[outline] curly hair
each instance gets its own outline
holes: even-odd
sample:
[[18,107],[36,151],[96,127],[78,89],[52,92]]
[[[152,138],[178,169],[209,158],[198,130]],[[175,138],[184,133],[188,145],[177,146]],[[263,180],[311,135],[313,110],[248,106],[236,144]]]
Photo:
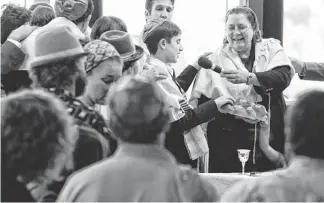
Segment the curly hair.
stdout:
[[67,89],[76,82],[76,78],[79,76],[84,74],[80,69],[78,66],[78,59],[69,58],[61,61],[55,61],[51,63],[34,67],[30,70],[31,74],[31,77],[33,81],[33,85],[36,87],[48,88],[52,88],[54,87],[58,89]]
[[41,27],[47,24],[52,20],[55,18],[55,13],[53,9],[49,7],[43,6],[38,6],[32,13],[30,23],[31,26],[37,26]]
[[24,8],[13,4],[9,4],[5,8],[1,17],[1,44],[3,44],[7,39],[11,32],[16,29],[28,22],[29,22],[31,16],[31,12]]
[[24,182],[36,181],[40,183],[50,181],[56,178],[58,174],[65,164],[67,157],[71,154],[77,140],[77,129],[73,124],[73,120],[67,113],[64,105],[60,100],[49,93],[39,90],[25,90],[11,95],[1,101],[1,132],[3,167],[14,175],[22,177]]
[[[225,18],[225,23],[227,22],[229,15],[234,14],[245,14],[249,22],[251,23],[254,33],[252,40],[252,43],[256,43],[261,41],[262,39],[262,33],[260,29],[259,23],[257,17],[257,16],[254,11],[250,8],[245,6],[237,6],[227,11]],[[228,41],[226,37],[224,37],[223,43],[227,45]]]
[[122,31],[127,32],[127,27],[126,25],[120,18],[112,16],[103,16],[98,19],[95,22],[92,28],[92,30],[90,36],[92,40],[99,39],[101,35],[102,34],[107,31],[114,30],[118,30]]

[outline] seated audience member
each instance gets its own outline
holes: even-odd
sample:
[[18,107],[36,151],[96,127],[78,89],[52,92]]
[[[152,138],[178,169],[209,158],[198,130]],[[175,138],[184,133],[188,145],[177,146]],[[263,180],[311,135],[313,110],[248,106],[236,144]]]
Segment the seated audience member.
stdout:
[[[99,40],[94,40],[85,45],[84,50],[91,54],[87,56],[85,68],[87,75],[87,85],[84,94],[79,97],[80,101],[81,101],[86,105],[93,108],[101,105],[105,105],[105,99],[107,95],[109,89],[112,83],[122,76],[122,72],[123,62],[119,54],[113,46],[107,42]],[[111,137],[106,137],[109,141],[110,149],[110,153],[112,153],[116,150],[117,144],[115,140],[111,139]]]
[[324,127],[323,123],[324,117],[324,91],[313,91],[302,94],[288,112],[285,125],[286,137],[285,151],[286,155],[289,160],[289,166],[283,170],[276,171],[272,174],[249,181],[242,182],[234,186],[223,196],[222,201],[241,201],[256,202],[260,201],[265,202],[273,202],[282,201],[287,202],[324,201],[324,152],[323,148],[324,142],[324,135],[323,137]]
[[3,11],[1,18],[1,44],[4,44],[11,32],[16,29],[28,22],[29,22],[31,15],[29,11],[23,7],[18,6],[13,4],[10,4],[6,6],[6,7]]
[[5,42],[1,47],[1,88],[2,96],[5,96],[6,94],[14,92],[21,89],[29,87],[31,83],[31,81],[26,70],[17,70],[22,63],[25,57],[25,53],[21,50],[21,46],[20,42],[30,35],[37,27],[28,25],[24,25],[12,31],[8,38]]
[[294,58],[290,58],[292,63],[298,74],[300,79],[307,80],[311,80],[324,81],[324,63],[308,62],[304,62],[300,60]]
[[114,156],[81,171],[72,176],[67,183],[59,196],[58,201],[67,202],[81,202],[85,201],[100,202],[106,202],[110,201],[115,202],[172,202],[189,201],[187,202],[213,201],[217,201],[217,194],[215,188],[200,178],[196,172],[185,166],[178,165],[175,159],[170,152],[164,148],[164,143],[165,133],[168,129],[169,125],[169,115],[163,98],[157,85],[144,76],[137,75],[135,76],[125,76],[121,79],[110,89],[107,100],[110,112],[109,125],[113,134],[119,142],[118,148]]
[[108,31],[103,33],[100,37],[100,40],[106,41],[114,46],[122,58],[124,63],[123,70],[123,75],[127,75],[130,74],[132,75],[140,73],[142,69],[137,62],[144,55],[144,51],[142,47],[139,46],[134,44],[133,40],[130,34],[124,31],[112,30],[113,31]]
[[[185,94],[201,67],[197,63],[190,65],[176,78],[174,69],[168,64],[176,63],[180,53],[183,49],[181,42],[181,31],[179,27],[173,23],[168,21],[155,19],[150,21],[145,25],[143,37],[143,41],[146,43],[151,55],[148,57],[142,74],[146,74],[155,71],[165,73],[167,77],[157,82],[160,88],[163,90],[164,96],[167,100],[171,114],[171,128],[166,137],[166,148],[171,151],[178,161],[183,164],[190,164],[194,169],[197,165],[196,159],[208,153],[208,146],[203,132],[199,125],[210,120],[220,116],[222,108],[228,108],[233,102],[231,98],[221,97],[203,104],[194,109],[189,105]],[[195,142],[198,138],[199,142]]]
[[30,22],[31,27],[32,26],[36,26],[41,27],[49,23],[49,22],[55,18],[55,14],[53,9],[49,7],[43,6],[39,6],[32,12]]
[[103,16],[98,19],[95,22],[92,28],[90,36],[92,41],[93,40],[99,39],[102,34],[107,31],[116,30],[127,32],[127,27],[126,25],[120,18],[112,16]]
[[[78,123],[88,125],[104,135],[109,132],[102,117],[90,107],[75,98],[81,95],[76,95],[76,84],[77,80],[81,80],[86,81],[84,62],[86,61],[86,56],[90,54],[85,52],[78,40],[74,36],[68,27],[61,26],[56,28],[50,29],[39,34],[36,38],[36,57],[32,60],[31,67],[31,74],[35,87],[44,88],[60,97],[67,105],[69,113],[74,116]],[[47,46],[47,44],[51,44],[51,46]]]
[[29,202],[38,201],[37,197],[33,196],[33,191],[28,191],[31,185],[38,185],[42,187],[59,178],[60,174],[71,154],[74,148],[77,137],[76,127],[73,125],[73,121],[66,111],[63,103],[51,94],[41,91],[34,91],[28,90],[13,94],[1,100],[1,143],[2,163],[1,174],[2,178],[1,197],[1,201],[8,202]]
[[[88,156],[95,154],[91,158],[93,163],[106,157],[108,149],[102,150],[104,146],[108,146],[108,140],[103,137],[109,137],[108,130],[105,121],[101,115],[92,108],[77,99],[76,90],[77,81],[79,80],[86,81],[85,72],[84,74],[86,57],[90,53],[86,53],[80,43],[68,27],[58,26],[58,27],[46,30],[40,33],[36,36],[35,53],[35,58],[32,60],[31,65],[30,74],[35,88],[40,88],[45,89],[59,97],[66,105],[68,113],[73,117],[76,124],[93,129],[99,133],[95,134],[91,134],[91,131],[84,131],[80,132],[80,138],[77,144],[77,148],[74,154],[83,153],[82,151],[86,149],[89,153]],[[85,147],[83,140],[91,140],[91,147]],[[84,166],[90,164],[88,161],[84,163],[75,163],[75,165]],[[58,187],[57,192],[59,192],[60,187]],[[80,168],[74,168],[75,171]],[[65,174],[68,175],[70,171]]]

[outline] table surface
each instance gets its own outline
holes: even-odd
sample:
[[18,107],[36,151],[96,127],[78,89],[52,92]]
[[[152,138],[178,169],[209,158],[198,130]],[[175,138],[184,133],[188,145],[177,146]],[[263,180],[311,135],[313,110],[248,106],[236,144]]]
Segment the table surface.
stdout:
[[204,179],[205,179],[215,186],[215,189],[216,187],[218,193],[221,195],[225,192],[232,186],[240,181],[242,181],[252,179],[270,174],[272,173],[270,172],[266,172],[264,173],[259,173],[252,175],[251,176],[248,172],[246,175],[243,175],[239,173],[200,173],[200,176]]

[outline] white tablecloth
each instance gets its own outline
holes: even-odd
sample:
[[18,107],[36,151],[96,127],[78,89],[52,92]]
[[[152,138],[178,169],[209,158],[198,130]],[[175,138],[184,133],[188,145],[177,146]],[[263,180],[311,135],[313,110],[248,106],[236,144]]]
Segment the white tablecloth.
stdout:
[[218,192],[220,196],[221,195],[232,186],[236,183],[240,181],[242,181],[250,179],[256,178],[259,176],[241,175],[243,174],[233,173],[200,173],[200,175],[202,178],[207,180],[214,185]]

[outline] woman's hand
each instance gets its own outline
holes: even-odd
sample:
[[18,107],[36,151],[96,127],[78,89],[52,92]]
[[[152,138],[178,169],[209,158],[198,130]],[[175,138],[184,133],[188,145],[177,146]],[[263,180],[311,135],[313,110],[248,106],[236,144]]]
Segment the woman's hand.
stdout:
[[220,75],[221,77],[225,78],[230,82],[234,84],[238,84],[247,83],[247,79],[249,75],[249,73],[248,71],[238,70],[223,70]]

